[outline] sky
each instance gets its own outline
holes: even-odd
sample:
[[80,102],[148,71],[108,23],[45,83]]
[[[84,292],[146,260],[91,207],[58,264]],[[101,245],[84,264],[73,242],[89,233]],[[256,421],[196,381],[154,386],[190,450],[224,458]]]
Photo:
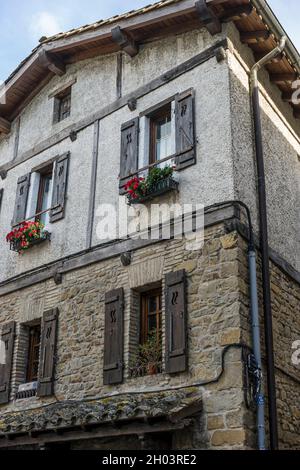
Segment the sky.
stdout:
[[[103,19],[153,3],[156,0],[38,0],[0,0],[0,80],[5,80],[10,74],[38,43],[41,36],[50,36],[58,32],[64,31]],[[300,0],[268,0],[270,4],[281,23],[300,52],[300,27],[299,29]]]

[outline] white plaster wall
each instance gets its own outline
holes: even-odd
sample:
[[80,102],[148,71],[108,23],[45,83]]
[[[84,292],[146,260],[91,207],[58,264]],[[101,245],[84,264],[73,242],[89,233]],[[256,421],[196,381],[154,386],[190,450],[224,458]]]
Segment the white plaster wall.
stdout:
[[[265,71],[261,71],[259,77],[262,88],[261,99],[263,139],[264,148],[268,217],[270,246],[298,270],[300,270],[300,162],[298,156],[300,152],[299,122],[292,117],[292,108],[287,104],[282,102],[280,92],[276,86],[270,83],[269,76]],[[254,63],[252,55],[248,48],[240,44],[235,31],[233,29],[231,37],[235,46],[236,50],[240,51],[245,62],[241,63],[233,53],[229,54],[232,130],[235,197],[242,200],[248,204],[252,212],[256,231],[258,231],[258,216],[257,207],[254,139],[251,129],[251,111],[249,99],[249,92],[248,77],[246,69]],[[264,95],[268,94],[268,100]]]
[[[7,178],[1,182],[4,192],[0,217],[0,281],[53,261],[67,255],[83,250],[86,246],[86,231],[88,214],[93,136],[93,128],[89,127],[78,135],[78,139],[73,144],[69,139],[16,167],[10,171]],[[65,218],[49,226],[52,235],[50,244],[47,242],[32,248],[21,256],[9,250],[9,246],[4,239],[10,228],[13,214],[17,183],[19,177],[31,171],[32,168],[54,157],[67,151],[71,151]]]
[[[169,83],[138,100],[136,111],[132,112],[126,107],[107,117],[101,121],[100,128],[98,183],[96,194],[96,208],[103,204],[112,204],[116,207],[119,203],[118,182],[117,177],[119,173],[121,134],[121,125],[150,107],[176,94],[184,91],[191,87],[195,89],[197,152],[197,164],[178,173],[180,188],[177,198],[165,196],[155,203],[162,203],[170,201],[182,204],[198,204],[209,205],[219,201],[232,199],[234,195],[233,178],[233,169],[231,153],[231,134],[228,67],[226,62],[219,63],[213,58]],[[93,240],[93,244],[98,244],[102,241],[97,237],[96,228],[101,219],[96,214]],[[210,99],[214,95],[214,100]]]
[[[116,54],[111,54],[113,55],[100,57],[67,66],[67,73],[62,77],[54,77],[26,108],[21,116],[20,139],[19,149],[21,154],[35,145],[74,123],[100,109],[116,99],[116,87],[115,83],[116,77]],[[53,125],[53,112],[54,98],[49,99],[48,96],[58,88],[62,86],[72,78],[76,78],[77,82],[72,87],[72,98],[71,115],[66,119]]]
[[[16,132],[17,124],[16,120],[12,123],[11,130],[11,131],[9,135],[5,135],[1,134],[0,137],[0,165],[2,165],[6,163],[14,158],[14,152],[15,144]],[[0,188],[1,186],[1,179],[0,181]]]
[[123,94],[129,93],[163,73],[183,62],[196,55],[222,38],[224,33],[212,37],[205,28],[175,35],[162,40],[158,40],[149,44],[141,45],[139,54],[132,59],[128,56],[124,54],[123,67]]

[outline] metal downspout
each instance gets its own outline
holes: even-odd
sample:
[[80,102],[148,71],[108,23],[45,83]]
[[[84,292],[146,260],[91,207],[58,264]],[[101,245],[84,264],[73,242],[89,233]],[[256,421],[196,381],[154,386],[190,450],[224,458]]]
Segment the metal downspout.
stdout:
[[259,217],[260,233],[260,244],[262,263],[262,275],[265,339],[267,370],[268,400],[269,418],[270,444],[271,450],[276,450],[278,446],[277,410],[276,401],[276,390],[273,343],[273,335],[270,282],[269,259],[268,229],[266,195],[264,163],[261,116],[260,107],[258,80],[258,71],[274,58],[283,52],[287,39],[284,35],[280,40],[280,44],[252,67],[250,77],[250,87],[253,116],[255,138],[256,158],[258,186]]

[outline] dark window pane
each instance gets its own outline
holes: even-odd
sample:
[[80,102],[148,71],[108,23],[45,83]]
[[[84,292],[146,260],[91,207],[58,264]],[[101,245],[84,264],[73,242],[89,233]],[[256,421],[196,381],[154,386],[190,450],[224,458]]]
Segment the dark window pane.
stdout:
[[148,335],[154,331],[152,330],[157,330],[157,322],[156,315],[149,315],[148,318]]
[[70,116],[71,102],[71,94],[69,94],[62,98],[61,97],[60,108],[60,120],[62,120]]
[[37,325],[29,328],[29,340],[28,357],[27,378],[27,382],[37,381],[38,377],[39,360],[40,338],[41,330],[40,325]]
[[157,305],[157,296],[150,296],[149,298],[149,302],[148,306],[149,312],[156,312],[158,306]]

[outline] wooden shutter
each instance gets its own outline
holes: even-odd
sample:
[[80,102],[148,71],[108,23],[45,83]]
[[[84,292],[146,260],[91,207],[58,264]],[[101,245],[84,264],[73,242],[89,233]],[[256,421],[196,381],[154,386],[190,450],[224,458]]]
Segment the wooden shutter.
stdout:
[[3,196],[3,194],[4,190],[2,189],[0,189],[0,211],[1,209],[2,202]]
[[54,390],[54,374],[56,354],[57,331],[58,313],[58,309],[56,308],[43,313],[41,337],[41,345],[40,356],[39,373],[38,388],[37,392],[38,396],[49,396],[53,394]]
[[17,189],[15,205],[14,214],[13,218],[12,225],[14,225],[25,220],[26,216],[26,210],[30,184],[30,173],[19,178],[17,184]]
[[56,208],[51,211],[50,216],[50,222],[52,223],[58,221],[64,217],[67,187],[68,173],[70,153],[69,152],[62,155],[55,163],[54,176],[52,198],[52,202],[51,206]]
[[166,372],[173,373],[185,371],[187,367],[187,329],[186,296],[185,270],[181,270],[177,272],[167,274],[165,278],[166,287],[165,294],[166,322]]
[[124,298],[123,289],[121,288],[106,293],[105,300],[105,327],[104,350],[104,376],[103,380],[105,385],[120,383],[123,381],[123,344]]
[[13,351],[15,335],[15,323],[13,321],[3,325],[0,338],[2,342],[1,347],[1,352],[4,352],[5,356],[4,359],[5,363],[0,365],[0,404],[9,403],[10,385],[12,368],[13,356]]
[[124,194],[123,187],[130,178],[128,175],[132,174],[138,170],[138,163],[139,133],[139,119],[138,117],[122,125],[121,130],[121,146],[120,169],[120,181],[119,186],[120,190],[120,194]]
[[196,154],[195,131],[194,93],[193,90],[187,90],[189,91],[177,95],[175,99],[175,116],[176,138],[176,152],[177,156],[176,163],[177,169],[180,170],[196,163]]

